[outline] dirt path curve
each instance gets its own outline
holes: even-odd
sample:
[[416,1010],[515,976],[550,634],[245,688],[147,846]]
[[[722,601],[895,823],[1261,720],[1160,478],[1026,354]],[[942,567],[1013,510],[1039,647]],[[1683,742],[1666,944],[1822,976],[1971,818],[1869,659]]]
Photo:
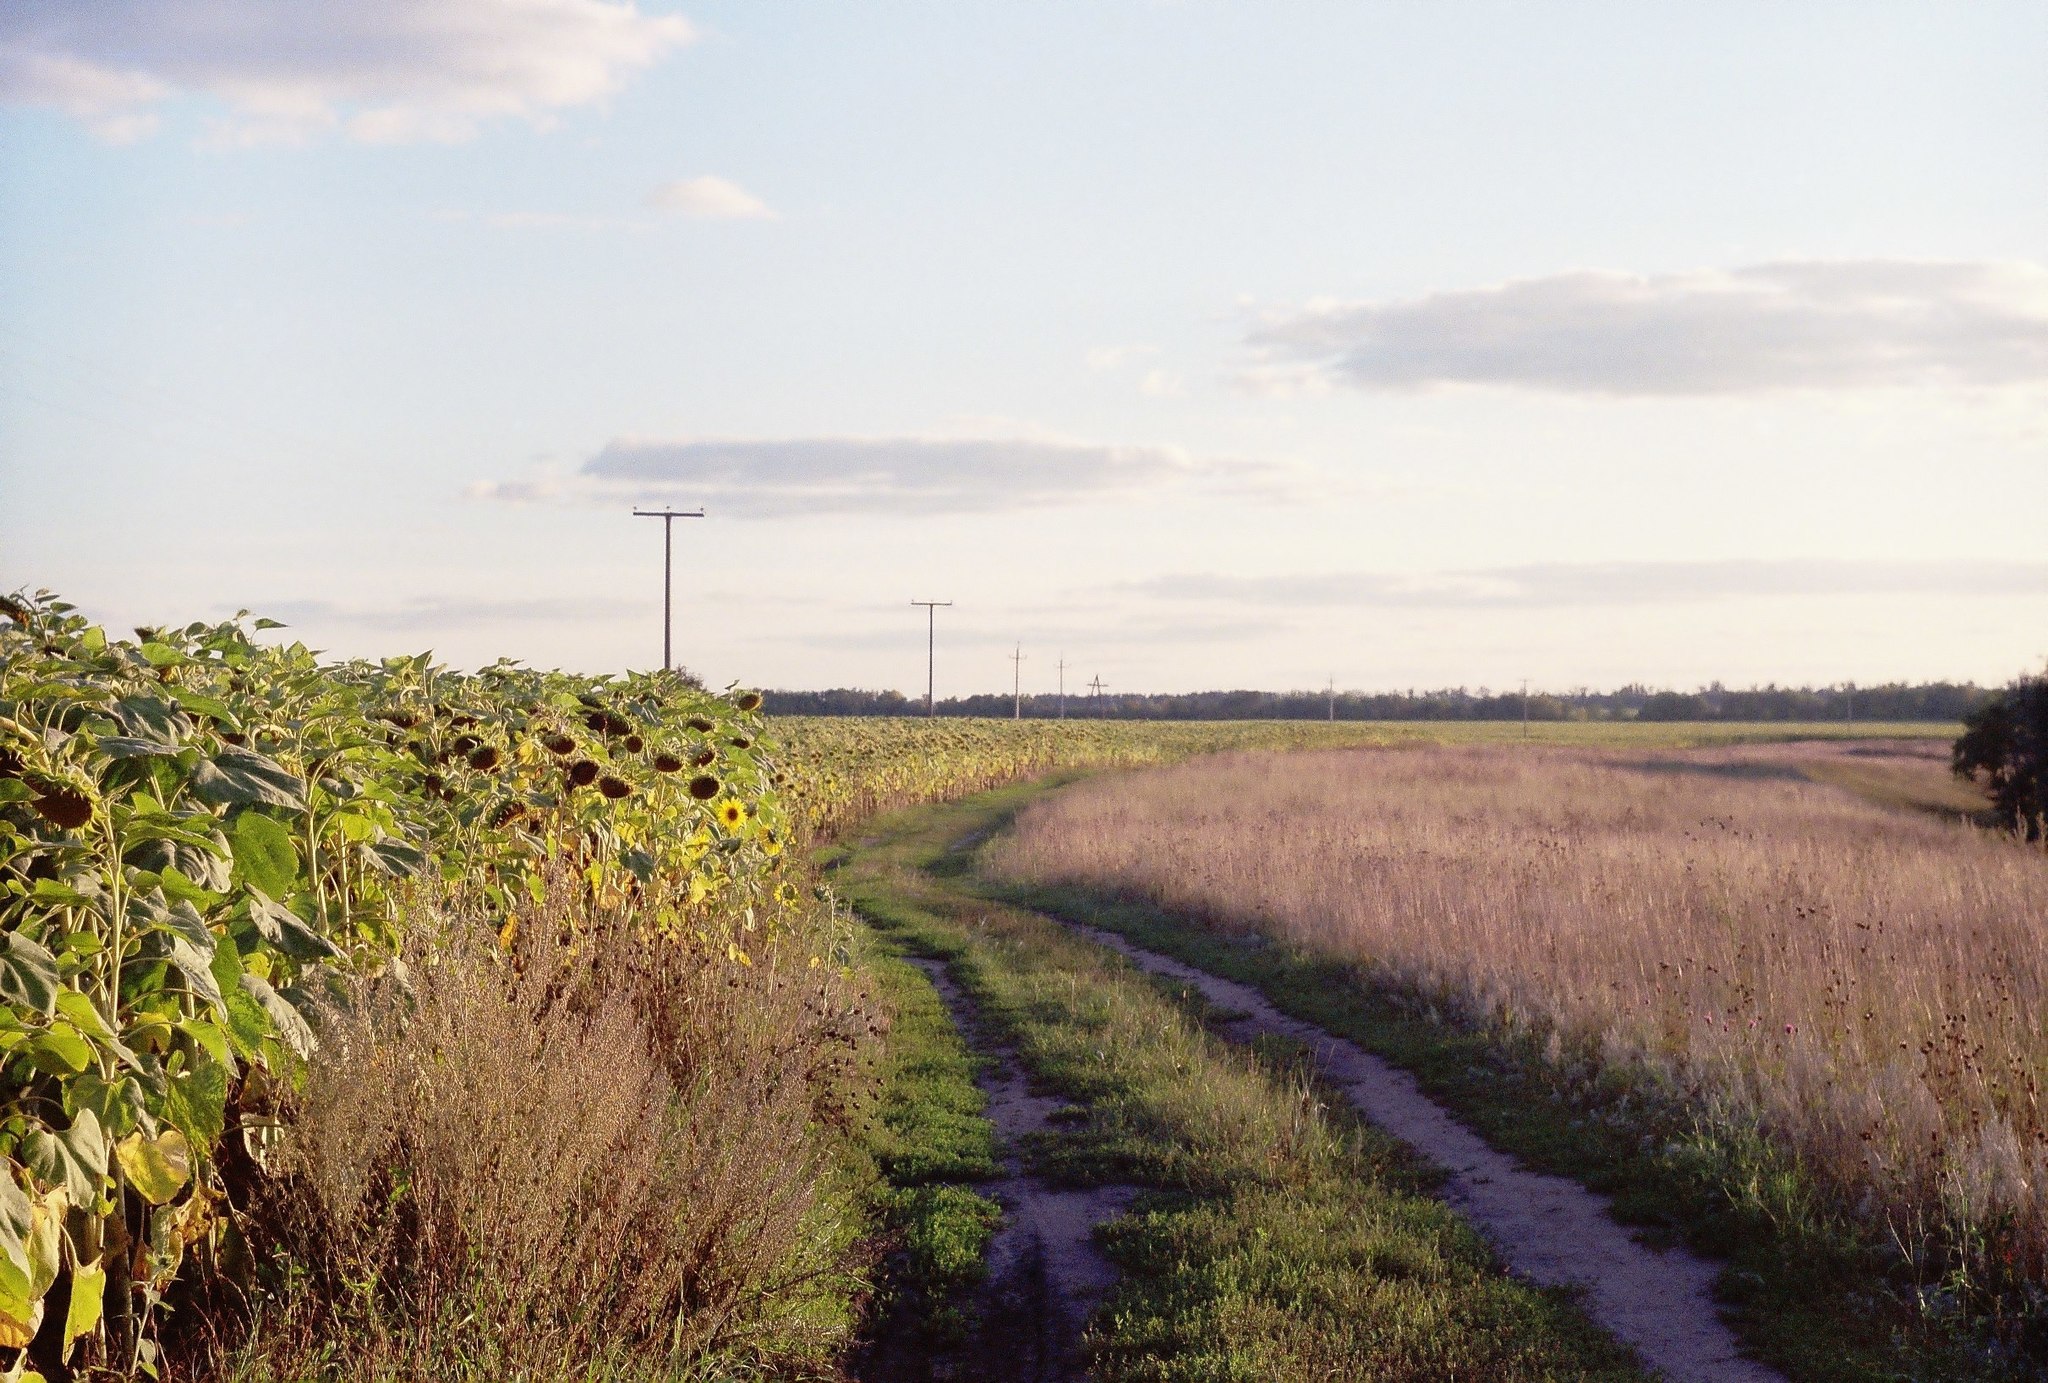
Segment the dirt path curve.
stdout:
[[1095,1226],[1124,1212],[1138,1192],[1130,1186],[1067,1188],[1050,1185],[1024,1172],[1017,1149],[1024,1135],[1048,1129],[1062,1100],[1033,1093],[1010,1048],[988,1037],[971,1002],[937,961],[911,960],[934,984],[960,1032],[989,1064],[976,1078],[988,1098],[987,1115],[1005,1146],[1004,1178],[984,1188],[1004,1206],[1005,1220],[991,1242],[983,1301],[984,1326],[972,1377],[1014,1383],[1057,1383],[1084,1377],[1076,1347],[1088,1317],[1113,1285],[1117,1272],[1092,1241]]
[[1511,1270],[1538,1284],[1583,1288],[1587,1313],[1669,1379],[1686,1383],[1783,1383],[1782,1374],[1740,1355],[1737,1340],[1719,1317],[1711,1292],[1718,1267],[1680,1248],[1657,1252],[1638,1242],[1607,1213],[1608,1201],[1570,1179],[1531,1171],[1495,1149],[1423,1093],[1412,1076],[1355,1044],[1281,1012],[1257,990],[1143,949],[1106,930],[1068,922],[1074,930],[1126,956],[1143,970],[1192,985],[1217,1006],[1246,1015],[1225,1024],[1227,1037],[1269,1033],[1301,1042],[1316,1054],[1320,1070],[1369,1120],[1450,1171],[1442,1198],[1483,1231]]

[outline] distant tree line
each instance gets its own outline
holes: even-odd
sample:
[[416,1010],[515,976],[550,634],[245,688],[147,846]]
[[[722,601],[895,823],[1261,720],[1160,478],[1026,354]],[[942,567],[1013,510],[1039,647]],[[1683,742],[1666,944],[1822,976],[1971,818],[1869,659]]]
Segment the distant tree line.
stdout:
[[[1688,693],[1633,685],[1610,691],[1531,692],[1526,701],[1531,721],[1960,721],[1993,700],[1998,692],[1967,683],[1936,683],[1824,688],[1767,686],[1733,690],[1718,683]],[[1332,700],[1327,692],[1234,690],[1171,694],[1070,692],[1064,700],[1067,717],[1165,720],[1322,719],[1332,715]],[[1525,710],[1521,692],[1458,688],[1369,693],[1340,691],[1334,698],[1334,718],[1349,720],[1520,720]],[[768,711],[785,715],[896,716],[924,714],[924,700],[897,692],[844,688],[819,691],[767,691]],[[944,698],[933,707],[940,716],[1009,717],[1013,704],[1009,693]],[[1024,696],[1022,714],[1035,719],[1059,715],[1061,699],[1049,693]]]

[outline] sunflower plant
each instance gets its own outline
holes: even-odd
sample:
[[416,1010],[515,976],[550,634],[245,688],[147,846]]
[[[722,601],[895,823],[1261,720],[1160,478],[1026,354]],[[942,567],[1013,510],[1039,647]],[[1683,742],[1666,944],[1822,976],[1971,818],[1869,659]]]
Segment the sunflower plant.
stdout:
[[247,1256],[224,1167],[231,1144],[259,1169],[283,1137],[272,1096],[314,1053],[323,1004],[340,997],[342,976],[392,963],[410,896],[425,888],[455,894],[503,927],[553,877],[579,881],[590,905],[668,933],[703,928],[708,898],[740,903],[770,888],[785,825],[758,736],[757,698],[708,696],[671,675],[591,680],[502,664],[465,676],[418,657],[327,664],[302,645],[260,642],[271,621],[198,624],[113,640],[62,602],[42,594],[0,601],[0,1356],[65,1362],[80,1349],[114,1369],[154,1368],[150,1321],[182,1267],[197,1254],[229,1269]]

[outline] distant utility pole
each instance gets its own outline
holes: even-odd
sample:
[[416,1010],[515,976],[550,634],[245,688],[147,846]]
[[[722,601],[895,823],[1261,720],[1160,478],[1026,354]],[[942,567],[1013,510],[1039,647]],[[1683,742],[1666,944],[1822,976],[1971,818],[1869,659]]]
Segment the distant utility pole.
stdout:
[[926,601],[912,600],[911,605],[916,606],[925,606],[928,610],[928,667],[927,712],[928,717],[934,716],[935,622],[935,609],[942,606],[950,606],[953,602]]
[[1334,673],[1329,680],[1328,720],[1333,723],[1335,718]]
[[1103,715],[1100,698],[1102,692],[1106,685],[1098,675],[1089,683],[1099,719]]
[[1013,720],[1021,720],[1021,662],[1025,657],[1021,652],[1021,643],[1018,643],[1011,657],[1013,664]]
[[1059,676],[1058,689],[1058,719],[1065,720],[1064,670],[1065,666],[1063,654],[1057,664]]
[[1522,717],[1522,737],[1526,740],[1529,736],[1529,706],[1528,691],[1529,679],[1523,678],[1522,683],[1521,701]]
[[635,507],[632,513],[636,516],[664,518],[663,671],[671,670],[672,662],[672,521],[677,518],[701,518],[705,516],[703,511],[645,510]]

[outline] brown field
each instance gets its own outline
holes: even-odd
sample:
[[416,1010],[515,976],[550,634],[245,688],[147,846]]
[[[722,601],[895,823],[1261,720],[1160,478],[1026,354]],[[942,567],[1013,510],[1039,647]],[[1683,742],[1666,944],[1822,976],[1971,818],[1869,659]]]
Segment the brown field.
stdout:
[[2040,1281],[2048,1264],[2048,1037],[2048,855],[1966,823],[1980,799],[1945,774],[1946,746],[1900,742],[1732,746],[1678,751],[1482,746],[1225,756],[1086,782],[1028,808],[991,858],[1005,878],[1116,890],[1366,965],[1393,987],[1541,1044],[1554,1064],[1627,1075],[1694,1102],[1707,1126],[1762,1131],[1845,1206],[1917,1258],[1936,1244],[1978,1246],[1965,1256]]

